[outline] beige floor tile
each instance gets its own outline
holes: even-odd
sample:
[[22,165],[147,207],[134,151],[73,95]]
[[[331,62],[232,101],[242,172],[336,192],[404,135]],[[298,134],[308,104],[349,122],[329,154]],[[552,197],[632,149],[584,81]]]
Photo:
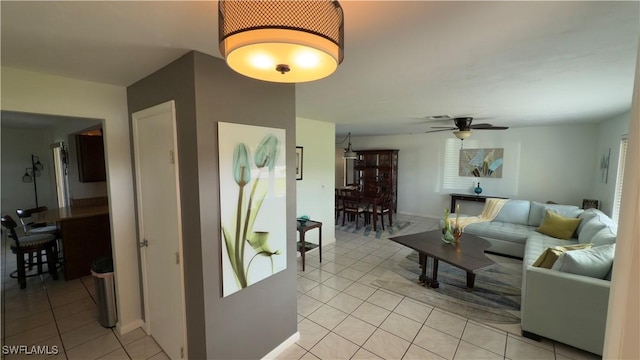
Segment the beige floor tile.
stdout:
[[299,345],[307,350],[309,350],[314,346],[324,337],[329,333],[329,330],[307,319],[306,319],[298,323],[298,331],[300,334],[300,338],[295,342]]
[[275,359],[280,360],[280,359],[285,360],[297,360],[299,359],[307,353],[307,350],[296,344],[293,344],[290,346],[277,356]]
[[361,305],[364,301],[353,296],[349,295],[345,293],[340,293],[326,303],[329,305],[348,314],[352,313],[357,307]]
[[358,345],[363,345],[367,339],[371,336],[376,329],[376,327],[364,321],[359,319],[352,316],[349,316],[336,327],[333,331],[334,332],[349,340]]
[[339,291],[332,288],[323,284],[317,286],[306,292],[306,295],[325,303],[327,302],[340,293]]
[[320,325],[330,330],[334,328],[348,316],[348,314],[325,304],[318,309],[310,315],[307,318]]
[[378,290],[370,296],[367,300],[369,302],[391,311],[402,301],[403,297],[398,295],[392,294],[388,292],[382,290]]
[[433,310],[424,324],[426,325],[458,338],[461,337],[467,321],[460,318],[444,312],[438,309]]
[[349,279],[347,279],[337,275],[335,275],[325,280],[322,284],[328,286],[337,290],[342,291],[354,283],[354,281]]
[[311,353],[312,352],[307,352],[299,359],[302,360],[319,360],[319,358]]
[[540,360],[551,359],[555,359],[555,355],[554,352],[544,349],[543,348],[514,338],[510,336],[507,339],[507,343],[506,352],[505,356],[510,359],[536,359]]
[[318,282],[304,277],[300,277],[297,281],[297,291],[299,291],[305,293],[315,287],[319,285],[319,282]]
[[10,336],[18,334],[23,332],[46,324],[54,321],[53,314],[51,310],[46,310],[41,312],[35,313],[25,317],[16,320],[6,321],[5,326],[4,336]]
[[7,319],[20,319],[42,311],[50,310],[51,308],[48,298],[43,298],[38,300],[27,302],[16,302],[6,303],[4,309],[4,313]]
[[343,292],[363,300],[366,300],[370,296],[378,290],[373,287],[362,284],[355,282],[343,291]]
[[104,335],[74,348],[66,351],[69,360],[73,360],[78,359],[78,360],[97,359],[114,351],[122,347],[113,333],[109,333]]
[[54,321],[49,323],[39,326],[16,335],[10,336],[5,338],[4,344],[9,345],[36,345],[45,340],[58,336],[58,330]]
[[152,356],[157,354],[163,351],[151,336],[146,336],[145,337],[125,345],[125,349],[127,353],[128,353],[132,360],[141,359],[147,359]]
[[320,283],[335,275],[333,273],[326,271],[322,269],[315,269],[310,271],[306,271],[303,275],[304,277],[315,281]]
[[416,345],[412,344],[407,351],[402,359],[405,360],[443,360],[444,358],[433,353]]
[[487,328],[471,322],[466,324],[462,337],[462,339],[467,342],[500,355],[504,355],[505,351],[507,335],[506,334],[491,330]]
[[172,360],[163,352],[161,352],[149,358],[148,360]]
[[64,345],[66,349],[71,349],[77,346],[81,345],[94,339],[112,332],[111,330],[103,327],[96,321],[92,321],[82,326],[67,332],[61,334]]
[[377,289],[380,287],[375,283],[378,278],[378,276],[373,275],[369,273],[367,273],[359,279],[356,281],[359,283],[373,287]]
[[357,270],[367,273],[377,266],[377,265],[362,261],[358,261],[353,264],[350,267]]
[[305,317],[299,314],[297,314],[297,323],[298,323],[305,319]]
[[472,344],[468,343],[464,341],[461,341],[458,347],[454,356],[454,360],[499,360],[503,359],[503,356],[492,352]]
[[380,328],[405,340],[412,342],[421,328],[422,324],[400,315],[393,313],[391,313],[380,326]]
[[404,355],[410,344],[411,343],[381,329],[377,329],[365,343],[362,347],[371,352],[385,359],[400,359]]
[[3,355],[3,359],[8,360],[15,360],[19,359],[30,360],[39,360],[50,359],[55,360],[62,359],[66,359],[63,346],[59,336],[56,336],[49,339],[39,341],[35,344],[29,345],[19,353],[14,353],[7,355]]
[[98,317],[98,312],[97,308],[84,310],[56,321],[59,329],[60,333],[64,333],[70,331],[87,324],[91,322],[97,321]]
[[80,300],[76,301],[54,308],[53,311],[56,320],[59,320],[86,310],[97,309],[97,306],[93,299],[87,297]]
[[380,326],[390,313],[391,312],[378,306],[365,301],[365,302],[358,307],[351,315],[356,317],[371,324],[375,326]]
[[329,333],[312,348],[310,352],[321,359],[350,359],[357,351],[359,347],[351,342],[333,333]]
[[429,351],[447,359],[452,359],[456,349],[460,340],[457,338],[445,333],[432,328],[426,325],[424,325],[416,337],[413,343]]
[[346,268],[345,266],[338,264],[334,262],[326,262],[328,263],[323,262],[320,266],[320,269],[331,273],[336,274],[340,272]]
[[115,334],[123,345],[127,345],[128,344],[144,337],[148,335],[141,329],[143,328],[137,328],[123,335],[119,335],[118,331],[114,331]]
[[130,358],[124,349],[124,348],[121,347],[116,350],[101,357],[97,360],[129,360]]
[[74,302],[88,298],[90,298],[90,296],[86,289],[82,288],[77,290],[69,291],[64,291],[54,294],[49,294],[49,299],[52,307],[54,308]]
[[323,305],[323,303],[313,298],[306,295],[303,295],[297,298],[297,313],[301,315],[306,317],[315,311]]
[[351,359],[352,360],[379,360],[377,359],[383,360],[380,357],[361,347]]
[[423,324],[426,320],[432,311],[433,307],[414,301],[408,298],[404,298],[392,312],[397,313],[413,320],[419,322]]
[[360,278],[366,274],[365,272],[348,267],[336,274],[338,275],[354,281],[356,281]]

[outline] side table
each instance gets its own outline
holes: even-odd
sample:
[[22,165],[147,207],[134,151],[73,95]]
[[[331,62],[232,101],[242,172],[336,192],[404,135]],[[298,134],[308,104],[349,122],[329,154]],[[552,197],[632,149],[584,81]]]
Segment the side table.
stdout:
[[322,244],[322,222],[309,220],[304,223],[297,221],[297,230],[300,235],[300,242],[299,251],[301,252],[302,262],[302,270],[305,271],[305,255],[306,251],[305,240],[305,233],[310,230],[317,228],[319,232],[319,243],[318,247],[319,253],[319,259],[321,263],[322,258],[322,254],[321,250]]

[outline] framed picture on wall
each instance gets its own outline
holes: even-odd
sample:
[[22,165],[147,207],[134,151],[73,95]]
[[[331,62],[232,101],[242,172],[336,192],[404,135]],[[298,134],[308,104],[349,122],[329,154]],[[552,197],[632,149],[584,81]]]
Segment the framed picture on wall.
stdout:
[[296,180],[302,180],[303,176],[303,147],[297,146],[296,149]]

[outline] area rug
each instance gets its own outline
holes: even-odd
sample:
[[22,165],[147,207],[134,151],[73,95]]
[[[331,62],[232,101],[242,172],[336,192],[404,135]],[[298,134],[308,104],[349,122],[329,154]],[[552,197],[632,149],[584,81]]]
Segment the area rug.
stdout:
[[[496,267],[477,273],[474,287],[472,291],[466,291],[466,272],[443,262],[439,262],[438,273],[439,288],[433,289],[422,285],[418,280],[421,270],[418,261],[418,254],[414,251],[393,268],[382,274],[373,284],[382,288],[427,304],[476,321],[499,324],[511,324],[520,323],[520,310],[522,273],[515,260],[493,255],[488,255],[499,264]],[[431,267],[429,262],[426,275],[430,275]]]
[[335,231],[342,231],[355,234],[360,234],[361,236],[374,237],[379,239],[382,238],[386,238],[399,235],[400,231],[408,227],[412,223],[409,221],[394,221],[393,226],[389,226],[387,220],[385,223],[385,229],[383,230],[380,222],[377,223],[377,230],[373,232],[373,225],[371,224],[363,225],[363,220],[359,221],[359,225],[356,229],[355,221],[350,222],[346,222],[344,226],[342,226],[342,220],[340,219],[336,222]]

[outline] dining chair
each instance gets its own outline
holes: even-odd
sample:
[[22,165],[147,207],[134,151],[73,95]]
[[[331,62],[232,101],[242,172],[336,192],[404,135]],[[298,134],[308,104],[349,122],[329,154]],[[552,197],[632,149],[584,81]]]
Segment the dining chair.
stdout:
[[365,213],[368,208],[361,203],[361,197],[360,192],[356,191],[344,191],[342,200],[343,204],[343,215],[342,226],[344,226],[347,215],[348,214],[353,217],[355,217],[356,224],[356,228],[358,228],[358,220],[360,215]]
[[342,194],[342,193],[341,189],[335,189],[335,201],[334,205],[335,211],[335,219],[338,220],[340,215],[343,211]]
[[[393,195],[388,192],[382,194],[381,200],[377,203],[376,210],[376,214],[370,214],[374,216],[379,216],[382,224],[382,229],[385,230],[384,221],[384,215],[388,213],[389,226],[392,226],[392,211],[391,211],[393,199]],[[373,213],[370,210],[369,213]]]
[[[15,230],[18,226],[11,216],[7,215],[1,217],[1,225],[9,231],[8,235],[14,242],[10,249],[17,255],[17,270],[11,273],[9,277],[17,278],[21,289],[26,288],[26,278],[40,275],[45,273],[42,266],[46,263],[43,257],[43,251],[46,255],[47,272],[49,272],[54,280],[58,280],[57,269],[58,261],[56,251],[56,236],[46,233],[21,236],[18,236]],[[37,266],[37,272],[27,275],[26,272],[27,268],[32,269],[33,266]],[[25,255],[29,257],[25,262]]]

